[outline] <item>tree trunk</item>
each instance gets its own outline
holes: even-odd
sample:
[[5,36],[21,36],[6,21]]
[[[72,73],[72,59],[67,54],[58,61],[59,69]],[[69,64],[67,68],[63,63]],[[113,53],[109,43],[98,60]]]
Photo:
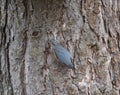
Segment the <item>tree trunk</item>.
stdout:
[[[120,0],[0,0],[0,11],[1,9],[0,20],[1,24],[0,29],[0,66],[0,95],[120,95]],[[61,62],[56,60],[53,51],[50,44],[48,43],[50,38],[54,37],[60,45],[61,44],[70,51],[73,56],[73,62],[75,65],[75,70],[73,70],[61,65]]]

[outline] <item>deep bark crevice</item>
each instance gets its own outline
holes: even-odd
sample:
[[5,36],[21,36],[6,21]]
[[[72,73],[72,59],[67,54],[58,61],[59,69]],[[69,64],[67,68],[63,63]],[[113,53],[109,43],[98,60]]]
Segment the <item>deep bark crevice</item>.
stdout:
[[26,79],[25,66],[25,58],[27,46],[27,30],[25,30],[23,34],[24,38],[23,40],[24,44],[23,48],[24,46],[23,55],[22,61],[23,60],[21,65],[20,72],[20,77],[22,89],[22,95],[27,95],[26,88],[26,82],[25,84]]
[[[1,32],[2,36],[2,38],[1,42],[2,40],[1,44],[3,48],[4,54],[3,56],[5,57],[4,61],[5,59],[5,64],[7,68],[7,72],[8,76],[7,75],[8,81],[8,90],[10,94],[10,95],[14,95],[13,92],[12,84],[11,81],[10,68],[9,55],[9,50],[10,38],[8,42],[7,43],[7,35],[8,37],[10,36],[10,31],[8,31],[6,31],[7,29],[8,15],[7,11],[8,13],[8,0],[6,0],[5,7],[5,13],[6,11],[5,18],[5,23],[3,28]],[[7,32],[8,32],[8,35],[7,34]],[[10,88],[9,89],[9,87],[10,87]]]
[[24,0],[21,2],[23,2],[25,9],[24,16],[23,16],[27,21],[28,13],[28,0]]
[[117,39],[118,49],[120,52],[120,35],[117,31]]

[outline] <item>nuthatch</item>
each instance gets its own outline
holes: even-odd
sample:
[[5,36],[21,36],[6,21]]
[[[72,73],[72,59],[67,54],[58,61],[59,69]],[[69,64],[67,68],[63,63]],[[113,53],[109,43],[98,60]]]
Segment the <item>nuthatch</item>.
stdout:
[[50,40],[50,41],[53,46],[55,53],[57,57],[61,62],[62,63],[66,65],[66,66],[70,68],[74,68],[74,64],[72,62],[72,57],[71,53],[62,46],[56,42],[54,38],[53,38],[51,39]]

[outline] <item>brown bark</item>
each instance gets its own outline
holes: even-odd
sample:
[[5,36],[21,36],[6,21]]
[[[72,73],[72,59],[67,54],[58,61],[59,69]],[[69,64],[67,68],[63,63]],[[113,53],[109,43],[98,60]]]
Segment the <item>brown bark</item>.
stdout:
[[[0,66],[0,95],[119,95],[120,93],[120,0],[0,0],[0,11],[1,9],[0,20],[1,24],[0,29]],[[75,67],[75,71],[61,65],[60,62],[55,59],[53,51],[50,44],[48,42],[49,38],[54,36],[57,40],[57,41],[65,47],[72,53],[74,60]]]

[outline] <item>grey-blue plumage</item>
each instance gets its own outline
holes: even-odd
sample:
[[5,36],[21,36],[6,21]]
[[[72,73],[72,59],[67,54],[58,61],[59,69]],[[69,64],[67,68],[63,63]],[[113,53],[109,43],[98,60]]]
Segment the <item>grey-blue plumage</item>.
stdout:
[[72,56],[70,52],[62,46],[60,44],[56,43],[56,42],[53,37],[51,40],[50,38],[50,41],[52,44],[56,55],[59,60],[68,67],[70,68],[74,68],[74,64],[72,62]]

